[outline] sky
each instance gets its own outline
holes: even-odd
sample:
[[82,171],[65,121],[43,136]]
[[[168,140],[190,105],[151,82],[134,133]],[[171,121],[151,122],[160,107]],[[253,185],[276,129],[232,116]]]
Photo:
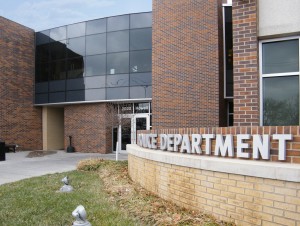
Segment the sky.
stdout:
[[11,20],[38,31],[74,23],[110,16],[139,12],[145,12],[152,11],[152,0],[10,0],[1,2],[0,15]]

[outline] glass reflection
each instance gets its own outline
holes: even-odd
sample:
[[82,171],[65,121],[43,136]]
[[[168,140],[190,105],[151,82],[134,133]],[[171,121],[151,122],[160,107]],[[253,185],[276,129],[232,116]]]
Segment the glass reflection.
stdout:
[[279,77],[263,78],[263,121],[265,126],[299,125],[299,76],[282,76],[284,77]]
[[67,82],[67,90],[80,90],[85,89],[84,79],[82,78],[79,78],[75,79],[68,79]]
[[65,80],[60,80],[58,81],[50,81],[49,84],[49,92],[54,92],[65,91]]
[[88,76],[101,75],[105,75],[106,73],[106,55],[97,55],[93,56],[87,56],[86,59],[86,74],[84,75]]
[[107,90],[107,99],[129,99],[129,87],[119,87],[117,88],[109,88],[105,89]]
[[58,92],[54,93],[49,93],[49,103],[52,103],[65,102],[65,92]]
[[67,91],[66,96],[66,101],[69,102],[80,101],[84,101],[85,99],[85,90],[78,90],[76,91]]
[[152,96],[152,86],[137,86],[135,87],[130,87],[130,99],[149,98],[153,97]]
[[107,74],[115,74],[128,73],[129,71],[129,52],[125,52],[121,53],[107,54]]
[[65,60],[61,60],[63,61],[53,61],[51,64],[50,76],[49,80],[59,80],[66,79],[66,64]]
[[67,26],[67,32],[68,38],[72,38],[82,36],[86,35],[85,34],[85,22],[81,22],[83,23],[79,23],[70,25]]
[[50,56],[51,60],[58,60],[66,58],[66,40],[61,40],[63,41],[56,42],[52,42],[50,45]]
[[129,86],[129,75],[127,74],[123,74],[119,75],[111,75],[107,76],[107,87],[114,87]]
[[99,34],[97,35],[91,35],[86,37],[86,55],[93,55],[106,53],[106,34]]
[[41,63],[36,65],[36,77],[35,81],[38,82],[43,82],[48,81],[49,73],[50,70],[49,63]]
[[121,15],[123,16],[119,16],[111,17],[107,18],[107,29],[108,33],[110,31],[124,30],[129,29],[129,15]]
[[86,55],[85,54],[85,37],[82,37],[78,38],[68,39],[67,46],[67,52],[68,58],[78,57]]
[[152,74],[150,73],[133,73],[135,74],[130,74],[130,86],[131,86],[148,85],[149,87],[152,83]]
[[128,30],[126,31],[122,31],[107,33],[107,52],[116,52],[129,51],[129,32]]
[[66,39],[66,27],[65,26],[56,28],[50,30],[50,38],[54,41],[58,41]]
[[36,45],[48,44],[50,40],[49,35],[50,37],[50,30],[46,30],[46,31],[37,32],[36,35]]
[[85,99],[86,101],[97,100],[105,100],[106,98],[106,94],[105,89],[88,89],[90,90],[85,90]]
[[68,72],[67,77],[68,79],[77,78],[83,77],[84,73],[84,58],[82,57],[80,58],[76,58],[70,59],[67,61],[68,67]]
[[152,50],[145,50],[143,51],[136,51],[130,52],[130,71],[131,73],[144,72],[150,72],[152,69]]
[[130,30],[130,50],[136,50],[147,49],[151,49],[152,47],[152,29],[150,28],[146,28],[148,29],[140,29]]
[[105,87],[105,83],[106,77],[104,76],[94,76],[90,77],[86,77],[84,78],[85,88],[88,89],[103,88]]
[[106,19],[100,19],[96,20],[88,21],[86,25],[86,34],[88,35],[93,34],[102,33],[106,32]]
[[150,12],[148,13],[144,13],[134,14],[130,15],[130,28],[136,28],[151,27],[152,25],[152,13]]
[[280,42],[264,43],[263,45],[262,54],[262,58],[263,66],[262,64],[263,73],[266,74],[273,73],[294,72],[299,71],[299,40],[297,39],[298,40],[278,41]]

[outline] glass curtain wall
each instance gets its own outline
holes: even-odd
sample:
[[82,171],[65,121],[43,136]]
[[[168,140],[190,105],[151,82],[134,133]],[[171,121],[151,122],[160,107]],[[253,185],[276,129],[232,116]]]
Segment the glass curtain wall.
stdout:
[[68,102],[117,100],[143,99],[152,97],[152,13],[140,13],[138,14],[124,15],[100,19],[59,27],[36,33],[36,65],[35,104],[59,103]]

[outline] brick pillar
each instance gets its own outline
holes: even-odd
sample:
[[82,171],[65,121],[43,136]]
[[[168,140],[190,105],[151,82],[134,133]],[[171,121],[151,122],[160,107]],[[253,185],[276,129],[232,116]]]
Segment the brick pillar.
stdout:
[[257,0],[233,0],[232,10],[233,8],[233,56],[234,78],[234,126],[255,126],[259,125],[259,72],[258,57],[257,20]]
[[72,135],[72,144],[75,148],[76,151],[81,152],[110,153],[112,150],[112,129],[107,123],[106,116],[107,112],[105,103],[99,103],[95,104],[87,104],[73,105],[65,106],[64,116],[65,130],[65,150],[69,144],[68,136]]
[[34,30],[9,20],[0,16],[0,70],[0,140],[3,140],[7,143],[16,144],[20,145],[19,150],[34,150],[42,149],[42,115],[41,108],[33,107],[34,93],[34,61],[35,57],[34,44]]
[[223,59],[222,55],[222,31],[219,27],[222,21],[221,12],[221,0],[153,0],[153,39],[152,72],[153,94],[152,100],[153,108],[153,128],[194,127],[219,126],[220,122],[220,96],[223,96],[223,91],[219,88],[223,86],[222,78],[223,76],[222,63]]

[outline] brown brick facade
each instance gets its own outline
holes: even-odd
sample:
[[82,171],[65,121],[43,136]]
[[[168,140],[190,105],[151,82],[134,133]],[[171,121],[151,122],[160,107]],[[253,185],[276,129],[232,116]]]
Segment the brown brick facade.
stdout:
[[[223,76],[221,51],[222,53],[222,39],[220,27],[222,1],[216,0],[180,0],[176,1],[170,0],[153,0],[153,52],[152,57],[153,109],[153,128],[191,127],[194,126],[219,126],[220,114],[225,112],[220,111],[220,102],[223,84],[219,77]],[[222,117],[227,117],[223,114]]]
[[[237,134],[248,134],[252,135],[257,134],[263,135],[262,134],[270,135],[277,134],[292,134],[293,140],[286,142],[286,161],[278,161],[278,140],[270,140],[270,161],[276,161],[283,162],[300,164],[300,126],[267,126],[261,127],[257,126],[247,127],[227,127],[197,128],[191,128],[169,129],[162,129],[147,131],[139,131],[138,134],[146,133],[163,134],[221,134],[223,135],[232,134],[233,136],[234,147],[238,146],[237,145]],[[244,152],[249,152],[251,157],[245,160],[252,160],[251,152],[252,150],[251,142],[246,140],[245,142],[249,143],[249,148]],[[215,157],[214,155],[215,143],[214,139],[211,144],[212,146],[212,153],[211,157]],[[205,150],[205,142],[201,146],[201,150]],[[160,142],[158,138],[158,148]],[[235,147],[235,155],[236,157],[236,151]]]
[[233,12],[233,52],[234,74],[234,126],[259,126],[259,86],[258,51],[257,28],[257,16],[258,12],[257,5],[257,0],[233,0],[232,8]]
[[106,107],[107,107],[105,103],[101,103],[97,104],[87,104],[73,105],[65,106],[64,116],[65,130],[65,150],[69,144],[68,136],[71,135],[72,137],[72,144],[77,152],[91,152],[106,153],[110,153],[112,149],[112,130],[111,126],[107,124],[106,115],[107,114]]
[[34,35],[34,31],[28,28],[6,19],[0,16],[0,50],[1,48],[0,61],[1,70],[0,79],[0,140],[3,140],[7,143],[14,143],[20,145],[20,150],[37,149],[42,149],[42,120],[41,109],[33,107],[34,91]]

